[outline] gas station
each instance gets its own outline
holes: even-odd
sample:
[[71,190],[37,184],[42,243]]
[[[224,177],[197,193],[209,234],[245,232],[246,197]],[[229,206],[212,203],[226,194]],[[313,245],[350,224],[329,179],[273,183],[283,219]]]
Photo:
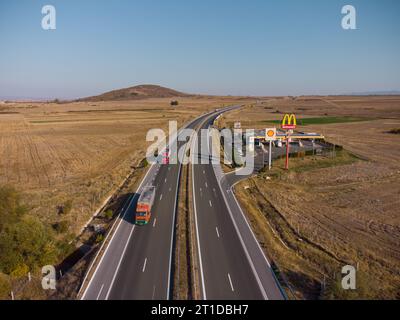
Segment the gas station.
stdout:
[[[317,133],[293,132],[297,127],[297,117],[293,114],[285,114],[281,124],[281,129],[273,128],[269,128],[258,130],[254,130],[254,135],[249,136],[250,150],[259,145],[269,143],[269,158],[271,158],[272,150],[272,143],[278,144],[279,142],[282,147],[284,142],[286,145],[286,169],[289,169],[289,165],[290,143],[295,141],[299,141],[300,146],[302,140],[310,140],[314,143],[315,140],[323,140],[326,138],[322,135]],[[271,169],[271,159],[269,162],[269,166]]]

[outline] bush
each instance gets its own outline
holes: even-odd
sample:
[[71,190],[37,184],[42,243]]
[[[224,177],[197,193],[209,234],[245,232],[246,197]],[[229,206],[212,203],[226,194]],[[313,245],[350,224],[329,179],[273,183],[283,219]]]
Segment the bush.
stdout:
[[25,264],[20,264],[22,265],[18,265],[17,268],[12,271],[10,275],[15,278],[19,278],[25,276],[29,273],[29,267]]
[[9,274],[16,270],[24,265],[28,266],[31,271],[36,270],[45,265],[53,264],[56,260],[57,256],[56,244],[54,242],[50,232],[38,219],[31,217],[25,217],[17,223],[5,227],[0,234],[0,271]]
[[53,229],[59,234],[63,234],[68,232],[69,228],[69,222],[67,221],[63,221],[56,223],[53,225]]
[[20,197],[16,190],[10,187],[0,187],[0,231],[3,229],[5,225],[9,224],[14,223],[20,219],[27,211],[25,207],[20,204]]
[[104,235],[102,234],[98,234],[100,235],[97,235],[95,240],[96,244],[98,244],[102,242],[103,242],[104,238]]
[[396,128],[398,129],[393,129],[388,132],[388,133],[393,134],[400,134],[400,128]]
[[10,280],[8,276],[2,273],[0,273],[0,300],[2,300],[9,299],[11,290],[11,285]]
[[171,106],[178,106],[179,104],[179,102],[175,100],[176,101],[171,101]]
[[57,255],[57,246],[53,239],[53,235],[50,228],[47,227],[36,218],[27,216],[27,209],[20,204],[20,198],[18,194],[14,189],[1,187],[0,190],[0,272],[10,275],[11,274],[18,276],[24,273],[28,270],[32,271],[37,270],[44,265],[52,264],[56,261]]
[[72,200],[68,200],[64,205],[64,214],[69,214],[72,209]]
[[110,220],[113,218],[113,210],[109,209],[104,213],[106,214],[104,214],[107,219]]
[[149,166],[149,163],[147,159],[145,159],[147,158],[143,159],[140,166],[143,168],[145,168]]
[[368,292],[371,289],[366,287],[369,282],[365,274],[361,273],[362,272],[357,272],[357,290],[344,290],[341,283],[342,279],[339,276],[335,279],[331,279],[327,281],[326,289],[322,293],[322,298],[325,300],[360,300],[368,298]]
[[58,212],[59,215],[65,214],[65,215],[69,214],[72,209],[72,204],[73,206],[72,200],[67,200],[63,205],[59,205],[57,208]]

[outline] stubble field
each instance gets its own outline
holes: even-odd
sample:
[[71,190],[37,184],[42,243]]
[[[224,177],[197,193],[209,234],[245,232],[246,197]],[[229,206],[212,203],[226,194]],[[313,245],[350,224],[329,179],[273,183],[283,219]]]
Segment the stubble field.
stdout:
[[131,171],[136,166],[145,158],[146,150],[150,143],[146,142],[147,130],[155,128],[168,129],[168,122],[175,119],[180,126],[199,115],[216,108],[233,103],[244,103],[246,99],[203,97],[179,98],[179,107],[170,107],[170,99],[148,99],[132,101],[104,102],[46,103],[2,103],[0,113],[0,185],[8,185],[24,193],[24,202],[32,209],[31,213],[38,216],[43,221],[51,224],[59,221],[60,206],[69,211],[63,220],[67,219],[69,223],[69,233],[78,234],[99,206],[120,184]]
[[[292,159],[292,171],[284,172],[282,162],[276,162],[274,172],[265,173],[237,185],[236,192],[251,221],[259,239],[266,251],[282,270],[284,276],[298,298],[374,298],[395,299],[400,297],[400,209],[400,136],[388,132],[400,127],[400,97],[305,97],[296,99],[288,98],[273,99],[229,114],[222,120],[228,125],[241,120],[244,127],[263,128],[273,126],[270,121],[282,119],[284,113],[294,113],[300,118],[325,117],[358,118],[355,122],[344,122],[319,125],[300,126],[298,130],[323,133],[329,141],[342,146],[356,156],[352,161],[332,164],[330,159],[319,157],[311,159]],[[339,281],[342,267],[347,264],[359,267],[358,289],[354,292],[346,292],[341,289]]]

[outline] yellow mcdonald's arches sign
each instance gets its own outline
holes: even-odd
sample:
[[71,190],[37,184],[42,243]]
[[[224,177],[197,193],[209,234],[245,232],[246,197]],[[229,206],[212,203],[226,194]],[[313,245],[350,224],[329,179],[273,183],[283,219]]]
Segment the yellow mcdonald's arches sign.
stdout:
[[297,119],[295,115],[293,114],[286,114],[283,119],[282,124],[282,129],[286,129],[290,130],[291,129],[295,129],[297,125]]

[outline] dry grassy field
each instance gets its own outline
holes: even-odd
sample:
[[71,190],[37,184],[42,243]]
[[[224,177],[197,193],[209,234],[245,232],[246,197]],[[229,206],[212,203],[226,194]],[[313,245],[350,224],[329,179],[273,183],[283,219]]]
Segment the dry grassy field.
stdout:
[[57,207],[72,204],[71,212],[66,216],[70,224],[70,232],[75,234],[79,232],[100,205],[119,185],[131,170],[131,166],[136,166],[144,158],[148,144],[145,140],[148,129],[156,128],[168,129],[168,120],[177,120],[180,125],[207,111],[235,102],[244,103],[244,99],[204,97],[179,97],[179,107],[170,107],[170,99],[149,99],[130,101],[106,102],[42,103],[1,103],[0,108],[0,185],[10,185],[23,192],[25,201],[35,214],[45,222],[54,223],[60,219]]
[[[400,128],[400,97],[306,97],[297,99],[287,98],[273,99],[229,114],[222,121],[229,125],[235,121],[241,121],[244,127],[267,127],[273,125],[267,121],[282,119],[282,113],[293,112],[300,118],[327,117],[351,117],[359,119],[354,122],[309,125],[300,127],[299,131],[322,132],[330,142],[338,144],[359,157],[344,162],[324,158],[306,159],[292,159],[292,171],[284,172],[283,163],[277,162],[273,171],[243,182],[236,187],[236,192],[247,212],[259,239],[267,252],[282,270],[297,297],[302,298],[380,298],[391,299],[400,298],[400,162],[400,135],[387,133],[393,129]],[[339,286],[338,278],[345,263],[360,267],[357,292],[344,292]]]

